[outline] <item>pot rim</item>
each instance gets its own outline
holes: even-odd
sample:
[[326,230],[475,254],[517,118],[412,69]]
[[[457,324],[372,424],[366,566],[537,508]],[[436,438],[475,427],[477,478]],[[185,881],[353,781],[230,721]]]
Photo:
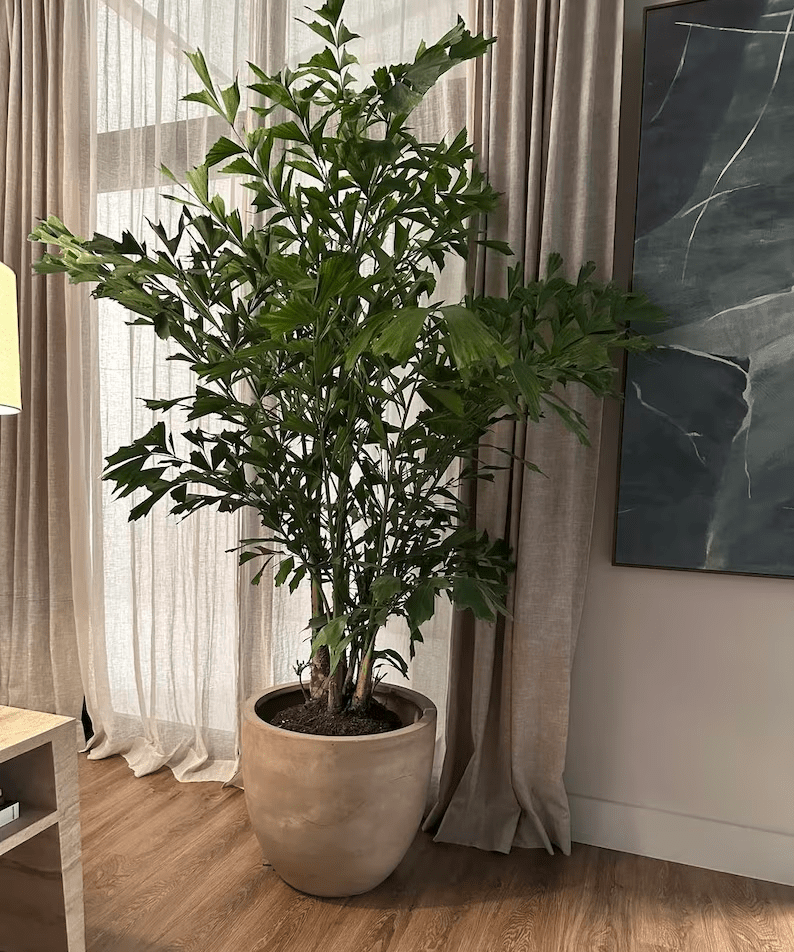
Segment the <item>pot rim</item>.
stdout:
[[[437,719],[437,708],[431,700],[415,690],[389,683],[384,684],[387,691],[399,694],[419,707],[421,711],[421,717],[413,723],[395,730],[370,734],[338,736],[334,735],[312,734],[287,730],[267,722],[258,716],[255,709],[257,703],[265,696],[290,693],[302,690],[299,680],[291,683],[277,685],[247,698],[243,706],[243,719],[263,730],[275,732],[281,735],[287,734],[299,741],[324,741],[338,743],[365,742],[369,740],[376,741],[381,740],[385,737],[402,737],[426,727]],[[376,689],[376,693],[384,693],[383,687]]]

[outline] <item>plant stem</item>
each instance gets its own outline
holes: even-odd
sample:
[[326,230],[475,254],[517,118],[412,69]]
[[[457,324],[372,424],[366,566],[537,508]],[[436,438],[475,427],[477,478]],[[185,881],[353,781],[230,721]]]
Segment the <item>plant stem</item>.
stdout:
[[351,705],[352,711],[366,714],[372,695],[373,666],[375,643],[375,634],[373,633],[370,637],[364,654],[361,661],[356,687]]
[[[320,699],[328,689],[328,677],[330,670],[330,661],[329,650],[327,646],[320,646],[311,658],[310,694],[311,699]],[[312,579],[311,601],[312,605],[312,616],[315,617],[320,614],[321,606],[319,583]]]
[[357,654],[355,640],[351,646],[347,669],[342,689],[342,692],[345,703],[349,700],[353,689],[354,676],[356,667]]
[[331,714],[338,714],[342,712],[344,705],[344,701],[343,684],[346,671],[343,659],[337,667],[335,672],[327,679],[328,689],[328,712]]

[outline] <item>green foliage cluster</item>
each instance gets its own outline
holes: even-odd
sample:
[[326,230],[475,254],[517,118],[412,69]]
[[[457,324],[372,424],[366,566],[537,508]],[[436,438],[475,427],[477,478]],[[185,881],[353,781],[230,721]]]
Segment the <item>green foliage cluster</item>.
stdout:
[[[204,89],[185,98],[205,104],[229,121],[230,133],[214,143],[202,165],[188,172],[176,230],[151,222],[155,248],[125,232],[121,239],[76,237],[54,216],[39,224],[30,238],[56,247],[35,266],[40,273],[66,272],[72,282],[95,282],[94,297],[114,299],[177,346],[172,359],[187,360],[196,376],[195,392],[173,400],[146,400],[152,411],[187,410],[186,453],[177,452],[164,420],[108,458],[106,474],[122,497],[140,491],[129,518],[138,519],[165,497],[173,514],[186,515],[208,505],[229,512],[247,506],[257,509],[265,535],[241,541],[240,563],[260,559],[255,583],[270,559],[279,558],[274,583],[295,588],[310,579],[316,601],[311,652],[325,655],[330,709],[366,706],[371,695],[374,663],[390,662],[405,674],[407,663],[397,652],[376,650],[376,635],[389,617],[404,617],[411,635],[410,657],[440,593],[484,620],[503,612],[511,563],[508,545],[474,529],[457,490],[464,479],[492,479],[494,467],[477,463],[477,446],[500,419],[537,421],[551,410],[585,442],[585,423],[561,396],[560,385],[582,384],[601,396],[612,391],[611,348],[645,348],[645,340],[627,330],[627,320],[648,320],[653,310],[644,298],[595,281],[589,264],[572,284],[562,276],[560,256],[552,255],[545,280],[525,282],[520,265],[509,270],[505,297],[471,295],[452,305],[434,300],[437,272],[450,254],[466,257],[473,240],[508,255],[507,245],[479,238],[473,224],[497,206],[498,196],[477,169],[465,129],[450,142],[421,142],[410,130],[411,113],[444,71],[485,53],[492,40],[470,34],[462,21],[432,46],[420,45],[413,62],[377,69],[365,89],[356,90],[348,45],[357,38],[340,19],[344,0],[327,0],[308,26],[325,41],[325,48],[295,69],[268,75],[251,63],[258,119],[252,129],[241,128],[239,83],[217,89],[200,51],[189,56]],[[213,166],[250,188],[253,213],[228,208],[210,186]],[[211,431],[200,422],[209,416],[222,423]]]

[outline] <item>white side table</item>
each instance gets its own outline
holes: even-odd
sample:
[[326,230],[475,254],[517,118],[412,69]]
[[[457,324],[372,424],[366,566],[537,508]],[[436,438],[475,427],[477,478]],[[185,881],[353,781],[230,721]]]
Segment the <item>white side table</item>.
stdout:
[[77,726],[74,718],[0,706],[0,788],[7,799],[19,800],[20,817],[0,829],[0,952],[85,952],[85,941],[79,805],[77,746]]

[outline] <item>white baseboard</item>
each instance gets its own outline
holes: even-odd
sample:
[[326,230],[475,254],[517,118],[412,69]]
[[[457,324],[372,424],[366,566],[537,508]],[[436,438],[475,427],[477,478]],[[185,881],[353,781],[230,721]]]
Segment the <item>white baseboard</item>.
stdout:
[[794,835],[757,829],[660,810],[607,801],[569,793],[572,841],[600,847],[738,875],[794,887]]

